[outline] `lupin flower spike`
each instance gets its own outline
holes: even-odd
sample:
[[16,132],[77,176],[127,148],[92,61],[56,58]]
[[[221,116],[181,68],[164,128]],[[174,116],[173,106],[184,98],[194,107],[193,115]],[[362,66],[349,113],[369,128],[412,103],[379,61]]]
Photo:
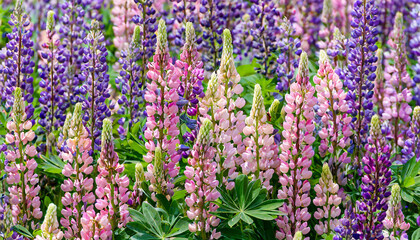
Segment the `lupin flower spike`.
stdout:
[[186,203],[189,208],[187,215],[189,219],[193,220],[193,223],[189,224],[189,230],[204,239],[217,239],[221,236],[221,232],[216,232],[216,228],[220,221],[220,220],[210,213],[216,211],[218,207],[214,202],[218,199],[220,195],[216,188],[220,184],[216,178],[217,164],[214,160],[216,149],[211,146],[213,125],[211,121],[205,118],[201,126],[198,134],[196,143],[194,145],[191,156],[188,160],[188,165],[184,173],[187,178],[185,185],[185,189],[189,195],[186,199]]
[[41,226],[42,233],[42,237],[36,238],[36,240],[41,239],[39,240],[50,239],[55,240],[64,238],[63,237],[63,233],[59,228],[59,223],[57,219],[57,207],[54,203],[50,203],[48,207],[47,212],[45,216],[44,221]]
[[362,191],[361,193],[362,199],[356,202],[358,211],[356,215],[358,223],[353,226],[354,233],[364,239],[383,239],[383,221],[386,217],[387,203],[388,198],[391,194],[387,189],[391,181],[391,177],[392,173],[390,169],[391,164],[390,155],[390,147],[386,139],[382,133],[382,126],[378,115],[376,115],[371,119],[370,133],[365,155],[362,160],[364,173],[361,186]]
[[159,20],[159,21],[157,37],[156,52],[156,54],[167,53],[168,51],[168,44],[166,26],[165,21],[162,19]]
[[402,211],[401,202],[401,189],[398,184],[394,184],[391,189],[391,196],[388,202],[388,206],[387,215],[383,223],[384,223],[385,228],[388,230],[390,239],[399,237],[401,238],[410,227],[410,224],[404,221],[404,215]]
[[315,128],[314,121],[314,106],[317,100],[314,96],[315,90],[309,81],[307,55],[304,51],[301,55],[299,70],[296,80],[290,87],[290,94],[285,95],[286,104],[284,108],[286,115],[283,124],[284,129],[282,134],[286,137],[281,144],[280,165],[277,169],[279,176],[279,181],[283,187],[279,189],[277,197],[280,199],[285,199],[285,204],[279,209],[283,212],[288,214],[276,219],[279,230],[276,234],[276,238],[280,239],[291,238],[299,231],[304,235],[309,234],[310,228],[307,222],[311,216],[307,208],[311,201],[309,196],[310,184],[308,180],[313,174],[309,169],[314,152],[311,145],[315,140],[313,133]]
[[37,196],[40,190],[38,174],[34,173],[38,163],[33,159],[37,153],[36,148],[30,144],[35,139],[35,133],[31,130],[32,126],[32,121],[28,119],[25,110],[25,105],[22,96],[22,89],[16,86],[14,94],[14,101],[12,113],[12,121],[7,123],[8,132],[5,137],[6,142],[11,146],[6,153],[7,164],[5,168],[7,175],[6,181],[9,185],[8,190],[10,194],[10,200],[13,219],[12,223],[34,228],[37,219],[42,218],[42,213],[40,209],[40,198]]
[[68,139],[65,141],[66,147],[60,154],[60,158],[66,163],[61,173],[66,177],[60,189],[65,193],[61,200],[63,204],[63,208],[61,212],[63,216],[59,222],[64,229],[64,236],[66,239],[73,238],[84,238],[87,232],[83,230],[83,222],[87,219],[83,218],[84,213],[93,211],[93,206],[96,197],[92,191],[94,180],[90,176],[93,170],[93,159],[89,154],[91,147],[91,141],[88,137],[88,132],[83,123],[82,114],[82,103],[77,103],[73,113],[68,134]]
[[[112,135],[112,122],[108,118],[103,121],[102,131],[101,148],[100,157],[98,161],[98,175],[95,180],[97,187],[95,191],[97,197],[95,207],[98,211],[96,218],[105,218],[109,219],[109,223],[95,228],[95,232],[106,232],[109,236],[115,233],[118,228],[124,227],[129,220],[128,206],[127,203],[131,194],[128,190],[129,178],[125,175],[123,175],[124,169],[124,165],[119,163],[119,158],[117,153],[115,150]],[[84,229],[87,233],[90,226],[83,224]]]
[[314,212],[314,217],[320,221],[315,227],[315,229],[318,235],[328,234],[335,229],[339,225],[339,221],[337,217],[339,217],[341,212],[339,205],[341,204],[341,199],[338,195],[339,186],[333,180],[333,176],[327,163],[324,163],[322,170],[321,177],[319,180],[319,184],[315,186],[315,190],[317,195],[313,201],[315,205],[319,207],[315,213]]
[[264,100],[262,96],[262,93],[261,88],[259,84],[255,84],[254,89],[253,103],[252,106],[250,116],[255,122],[257,122],[263,118],[266,114],[264,104]]

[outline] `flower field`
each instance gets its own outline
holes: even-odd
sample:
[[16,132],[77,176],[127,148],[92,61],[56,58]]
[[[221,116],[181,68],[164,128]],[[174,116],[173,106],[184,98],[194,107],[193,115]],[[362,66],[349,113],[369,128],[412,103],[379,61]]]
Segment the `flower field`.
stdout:
[[1,0],[0,14],[0,240],[56,240],[60,239],[95,240],[205,240],[209,239],[314,240],[420,240],[420,0],[74,0]]

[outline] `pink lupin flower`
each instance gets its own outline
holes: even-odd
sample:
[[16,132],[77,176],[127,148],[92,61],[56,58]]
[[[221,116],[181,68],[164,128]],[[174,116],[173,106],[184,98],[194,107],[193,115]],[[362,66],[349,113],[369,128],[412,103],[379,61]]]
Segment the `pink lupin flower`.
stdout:
[[65,177],[67,177],[61,186],[61,188],[65,193],[62,198],[63,208],[61,212],[63,216],[60,221],[65,230],[64,235],[65,238],[82,238],[81,234],[82,226],[81,219],[85,212],[92,208],[93,212],[93,204],[95,201],[95,196],[92,191],[93,187],[93,179],[89,177],[93,170],[92,164],[94,159],[88,154],[91,149],[91,141],[88,137],[88,133],[82,121],[82,107],[79,102],[75,107],[68,131],[68,138],[65,142],[66,146],[65,150],[61,152],[60,156],[63,160],[66,163],[62,172]]
[[384,226],[387,230],[389,239],[401,239],[405,232],[410,228],[410,224],[404,221],[404,215],[401,208],[401,187],[397,184],[393,184],[391,191],[391,197],[388,202],[388,209],[386,213],[386,217],[383,222]]
[[317,98],[319,103],[319,107],[317,113],[321,118],[321,128],[318,133],[318,134],[321,139],[321,144],[319,147],[319,152],[322,157],[329,155],[329,164],[333,172],[333,176],[337,176],[336,180],[341,185],[345,185],[347,181],[345,177],[341,176],[341,172],[345,165],[350,162],[350,158],[347,156],[347,152],[343,151],[350,143],[350,136],[353,134],[349,125],[352,118],[347,114],[348,106],[345,99],[347,94],[343,89],[343,84],[329,62],[328,58],[325,51],[321,50],[320,53],[319,70],[313,80],[316,85]]
[[140,14],[140,10],[138,8],[137,4],[132,0],[114,0],[113,3],[114,3],[113,7],[111,11],[111,20],[113,24],[113,30],[115,36],[113,40],[114,45],[117,49],[121,50],[129,45],[131,39],[130,38],[134,32],[135,24],[131,19],[136,15]]
[[7,123],[7,128],[9,132],[6,136],[6,141],[10,147],[6,153],[5,170],[7,173],[7,177],[6,181],[9,185],[10,199],[13,223],[28,226],[31,222],[31,228],[35,227],[36,220],[42,218],[42,213],[40,209],[40,200],[38,196],[40,188],[38,185],[39,180],[39,176],[34,172],[37,167],[37,163],[33,158],[37,153],[35,147],[30,145],[35,136],[34,132],[31,130],[32,126],[32,122],[28,119],[26,119],[25,106],[22,96],[22,92],[21,88],[17,87],[14,93],[14,100],[13,109],[11,114],[12,118],[11,122]]
[[260,179],[263,185],[269,191],[273,190],[270,184],[271,178],[280,162],[278,158],[278,147],[274,140],[273,127],[270,123],[267,122],[267,115],[265,110],[264,101],[262,94],[260,85],[256,84],[254,88],[254,96],[253,103],[250,115],[245,121],[247,125],[243,130],[244,135],[248,137],[243,140],[245,147],[245,151],[241,154],[244,161],[241,165],[243,174],[253,173],[254,178]]
[[[400,160],[401,156],[400,149],[403,149],[405,140],[404,131],[409,127],[407,125],[410,121],[410,116],[412,109],[409,104],[412,99],[411,87],[413,86],[413,81],[407,72],[406,67],[407,63],[405,46],[406,42],[403,30],[403,18],[402,13],[398,12],[395,17],[394,24],[394,28],[389,43],[392,49],[391,52],[385,53],[385,57],[388,61],[385,62],[385,70],[384,77],[386,81],[385,85],[384,96],[382,100],[383,107],[382,111],[382,118],[389,121],[391,126],[391,132],[393,140],[392,148],[396,154],[395,160]],[[394,64],[390,65],[390,59],[394,60]]]
[[[146,139],[145,147],[149,150],[147,154],[144,158],[146,162],[150,163],[147,168],[148,172],[145,177],[151,181],[150,189],[153,193],[153,197],[157,193],[165,194],[168,197],[173,195],[173,186],[172,179],[178,175],[179,169],[178,163],[181,157],[176,148],[179,143],[178,135],[180,134],[178,126],[179,120],[177,102],[179,97],[177,90],[180,84],[181,71],[171,63],[170,57],[168,51],[166,26],[164,20],[160,20],[158,29],[156,51],[152,62],[148,64],[149,70],[147,75],[151,82],[147,85],[147,89],[145,95],[145,100],[149,103],[146,107],[147,115],[146,129],[144,134]],[[151,162],[155,157],[155,150],[158,146],[163,154],[159,160],[162,166],[159,178],[154,175],[154,166]]]
[[209,213],[216,211],[218,206],[212,202],[217,200],[220,195],[216,188],[219,183],[216,178],[217,164],[214,160],[216,149],[211,146],[212,134],[212,124],[209,119],[205,119],[200,129],[196,142],[192,151],[192,156],[188,161],[189,165],[184,172],[188,179],[186,180],[185,187],[189,195],[186,199],[186,203],[189,208],[186,215],[194,222],[189,225],[189,230],[206,239],[218,239],[220,235],[215,231],[215,227],[219,224],[220,220],[211,214]]
[[[295,83],[291,84],[290,93],[285,96],[286,103],[284,110],[286,114],[283,125],[284,129],[282,133],[284,139],[281,145],[280,166],[276,169],[279,176],[279,181],[282,186],[278,192],[278,199],[285,199],[285,203],[279,210],[287,214],[276,219],[279,229],[276,234],[276,239],[291,239],[297,231],[301,231],[303,235],[309,234],[310,229],[307,222],[311,216],[307,208],[311,201],[309,196],[310,184],[308,180],[313,174],[309,169],[314,152],[311,145],[315,140],[313,133],[315,126],[313,120],[315,115],[313,108],[316,103],[316,99],[314,96],[315,90],[309,81],[308,66],[308,60],[306,52],[303,52],[300,59],[299,68]],[[308,236],[305,240],[309,240]]]
[[319,207],[315,213],[314,212],[314,217],[319,220],[319,223],[314,227],[318,235],[323,235],[325,232],[327,235],[339,225],[339,220],[336,218],[340,215],[341,211],[339,207],[341,199],[338,195],[339,186],[333,180],[333,176],[329,168],[328,164],[324,163],[319,184],[316,185],[314,189],[315,189],[317,196],[313,201],[314,205]]
[[124,165],[119,163],[119,158],[114,149],[114,145],[112,139],[112,122],[106,118],[103,123],[100,159],[98,161],[98,175],[96,178],[96,183],[97,187],[95,191],[97,197],[95,207],[98,211],[98,217],[102,218],[104,214],[111,221],[107,224],[111,226],[101,224],[101,229],[111,232],[111,236],[117,228],[124,227],[128,221],[130,221],[127,203],[130,195],[130,191],[128,191],[129,180],[127,176],[122,174],[124,170]]
[[[242,111],[234,111],[241,108],[245,105],[245,100],[238,96],[244,89],[239,82],[241,77],[237,72],[234,64],[232,38],[229,30],[225,29],[223,33],[223,49],[220,66],[217,74],[212,74],[206,94],[205,98],[200,102],[200,113],[203,117],[208,118],[212,121],[214,127],[213,136],[215,147],[217,144],[216,153],[216,160],[219,164],[220,172],[226,172],[228,177],[223,177],[223,183],[226,184],[228,189],[232,189],[235,186],[233,181],[228,181],[228,179],[233,180],[238,176],[237,167],[243,163],[241,155],[245,149],[242,140],[241,134],[245,126],[245,116]],[[223,145],[222,149],[218,148]]]

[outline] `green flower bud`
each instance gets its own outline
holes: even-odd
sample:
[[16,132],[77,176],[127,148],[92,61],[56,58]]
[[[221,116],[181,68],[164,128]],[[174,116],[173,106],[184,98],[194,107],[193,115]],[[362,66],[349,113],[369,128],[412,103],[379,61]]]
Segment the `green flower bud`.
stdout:
[[325,184],[328,184],[329,181],[333,179],[333,177],[328,164],[326,163],[324,163],[323,166],[321,176],[322,179]]
[[248,22],[250,19],[250,15],[246,13],[246,15],[245,13],[242,17],[242,19],[244,22]]
[[273,122],[277,121],[280,116],[280,104],[279,100],[275,99],[272,103],[269,109],[269,113],[271,117],[271,121]]
[[203,122],[201,127],[200,128],[199,133],[197,139],[197,143],[201,144],[202,145],[207,145],[209,144],[211,135],[210,132],[213,128],[213,126],[212,122],[208,119],[206,118]]
[[77,137],[77,138],[81,136],[83,132],[82,112],[82,105],[81,103],[77,103],[74,110],[73,115],[71,122],[71,128],[73,132],[71,137]]
[[319,57],[319,64],[323,63],[327,63],[329,60],[327,53],[323,50],[320,50]]
[[345,37],[340,31],[337,27],[336,29],[335,27],[333,35],[333,39],[336,41],[342,41],[346,38]]
[[413,120],[419,122],[420,122],[420,106],[416,106],[415,108],[414,106],[413,115]]
[[42,233],[49,236],[54,233],[52,232],[57,229],[59,226],[57,218],[57,208],[55,204],[51,203],[50,203],[47,210],[44,220],[43,224],[41,226]]
[[299,232],[296,232],[293,238],[293,240],[302,240],[303,239],[303,235],[301,231],[297,231]]
[[227,69],[230,64],[231,61],[233,61],[233,50],[232,39],[231,34],[229,29],[225,29],[223,32],[223,49],[222,53],[220,66],[224,69]]
[[63,140],[67,139],[71,123],[72,114],[71,113],[67,113],[65,121],[62,129],[63,133]]
[[394,184],[391,189],[391,199],[390,199],[392,206],[397,206],[401,201],[401,189],[399,185],[398,184]]
[[143,165],[141,163],[137,163],[135,166],[135,175],[136,185],[138,186],[142,185],[141,184],[145,179]]
[[109,144],[112,140],[112,122],[108,119],[104,119],[103,124],[102,130],[101,143],[101,148],[104,149],[106,148],[107,144]]
[[380,121],[379,116],[375,114],[372,118],[371,121],[371,125],[370,134],[375,137],[379,137],[381,134],[381,125]]
[[22,98],[22,90],[20,87],[16,87],[14,93],[14,102],[12,112],[13,110],[13,120],[17,125],[21,123],[21,122],[25,120],[25,106],[24,102]]
[[141,30],[140,26],[135,26],[134,31],[132,37],[132,44],[137,45],[139,45],[141,42]]
[[54,15],[55,15],[54,11],[50,11],[52,10],[48,11],[47,18],[46,28],[49,33],[53,33],[54,31],[55,26],[55,22]]
[[196,35],[195,34],[195,30],[193,24],[191,22],[187,22],[186,25],[186,38],[185,47],[188,49],[190,49],[194,44],[195,43],[195,39]]
[[300,58],[298,70],[297,76],[296,78],[298,82],[302,83],[302,81],[306,81],[306,77],[307,79],[309,77],[308,60],[307,52],[303,51],[300,56]]
[[209,98],[213,98],[215,96],[218,86],[218,77],[216,73],[214,72],[213,72],[210,79],[208,83],[206,94],[206,97]]
[[158,53],[162,53],[166,54],[168,50],[167,51],[168,46],[167,39],[167,35],[166,24],[164,20],[162,19],[160,19],[158,27],[157,38],[157,44],[156,51],[158,51]]
[[262,119],[266,113],[265,114],[264,100],[262,96],[262,92],[261,88],[259,84],[255,84],[254,89],[254,93],[253,102],[250,115],[253,120],[258,121]]
[[401,34],[403,30],[403,16],[401,12],[397,12],[395,16],[394,23],[394,29],[393,29],[395,33]]

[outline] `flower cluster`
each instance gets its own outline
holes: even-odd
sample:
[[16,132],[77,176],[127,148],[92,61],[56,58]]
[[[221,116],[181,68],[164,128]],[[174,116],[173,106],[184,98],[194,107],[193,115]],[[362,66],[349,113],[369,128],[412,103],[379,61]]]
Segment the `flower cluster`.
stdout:
[[111,115],[111,113],[105,101],[110,97],[109,82],[109,75],[107,74],[108,66],[106,62],[107,51],[104,40],[104,36],[99,28],[99,24],[95,19],[91,24],[89,33],[83,42],[88,46],[84,50],[82,72],[83,77],[86,79],[83,86],[86,91],[86,97],[83,102],[83,110],[85,110],[83,117],[84,122],[89,124],[89,132],[92,148],[91,146],[91,151],[100,150],[100,139],[102,123],[103,120]]
[[405,222],[401,207],[401,189],[398,184],[394,184],[391,189],[391,196],[389,200],[388,205],[387,215],[384,221],[384,226],[389,232],[389,237],[396,239],[402,239],[402,237],[407,234],[405,232],[410,228],[410,224]]
[[195,221],[189,225],[190,231],[195,233],[205,239],[218,239],[221,234],[214,229],[219,223],[221,221],[210,213],[216,211],[218,207],[213,201],[217,200],[220,195],[216,189],[219,184],[218,180],[216,178],[216,174],[218,166],[214,159],[216,149],[211,146],[213,125],[209,119],[205,119],[202,124],[196,142],[192,151],[192,157],[189,158],[188,162],[190,166],[187,166],[184,173],[188,179],[186,181],[185,188],[190,195],[186,199],[186,203],[190,209],[187,211],[187,215],[191,220]]
[[0,54],[0,58],[3,62],[0,66],[0,73],[2,76],[1,91],[2,93],[0,101],[4,103],[6,107],[13,107],[13,94],[16,87],[20,87],[25,101],[28,103],[25,110],[28,119],[32,117],[35,109],[32,106],[34,89],[33,86],[33,77],[31,76],[35,64],[33,60],[34,54],[32,36],[33,31],[31,29],[30,15],[26,14],[22,5],[22,2],[18,1],[14,10],[10,17],[9,25],[13,28],[12,32],[7,34],[8,44],[7,42],[6,47]]
[[133,34],[135,25],[132,18],[140,13],[140,11],[134,0],[120,0],[118,1],[113,1],[114,5],[111,12],[112,15],[111,20],[113,24],[113,29],[115,37],[113,40],[114,45],[117,49],[122,50],[128,46],[123,45],[130,43],[130,36]]
[[[160,19],[157,39],[156,52],[153,58],[153,62],[149,63],[149,69],[147,76],[152,82],[147,84],[147,89],[144,98],[149,103],[146,107],[147,115],[146,129],[144,134],[146,141],[145,147],[149,150],[144,159],[146,162],[151,163],[154,158],[156,163],[149,164],[148,168],[147,178],[152,182],[151,189],[156,193],[168,195],[173,195],[171,179],[178,175],[179,169],[177,164],[180,159],[181,155],[176,151],[176,147],[179,143],[178,136],[180,132],[178,128],[179,119],[177,102],[179,98],[177,90],[180,84],[181,71],[177,67],[172,64],[169,56],[167,38],[166,25],[164,21]],[[161,154],[156,154],[158,147]],[[158,173],[159,177],[154,174]],[[155,166],[157,162],[159,166]]]
[[244,161],[241,165],[243,174],[253,173],[254,178],[260,179],[264,186],[269,191],[273,190],[270,184],[270,181],[275,171],[279,164],[278,155],[278,147],[274,140],[274,130],[272,125],[267,122],[267,115],[265,110],[264,101],[260,85],[256,84],[254,90],[254,96],[253,103],[250,115],[245,121],[247,125],[243,130],[244,135],[248,137],[243,140],[245,151],[241,154]]
[[344,150],[350,143],[350,136],[353,134],[349,125],[351,121],[351,117],[346,114],[349,108],[346,101],[346,93],[343,89],[343,84],[339,77],[334,71],[325,52],[321,50],[320,54],[319,69],[316,76],[314,78],[315,88],[317,93],[318,105],[317,115],[321,117],[322,126],[318,133],[321,139],[321,144],[319,148],[319,154],[323,157],[329,154],[330,158],[329,162],[334,176],[336,176],[336,181],[341,185],[346,185],[346,177],[342,173],[345,164],[350,163],[350,158]]
[[291,84],[290,93],[285,98],[287,104],[283,107],[286,114],[283,124],[284,129],[282,133],[284,139],[280,147],[281,151],[280,158],[281,163],[277,170],[282,187],[278,192],[278,198],[286,200],[280,210],[288,215],[281,216],[276,220],[277,224],[280,229],[276,235],[276,239],[287,239],[292,237],[297,231],[301,231],[303,235],[308,234],[310,229],[307,222],[311,216],[307,208],[311,201],[309,196],[310,184],[308,180],[313,174],[309,169],[314,152],[311,145],[315,140],[313,133],[315,126],[313,120],[315,114],[313,108],[317,101],[314,96],[315,90],[311,85],[309,80],[308,65],[308,58],[306,52],[302,52],[297,75],[296,82]]
[[43,235],[39,235],[34,239],[39,240],[58,240],[63,238],[63,233],[59,228],[59,223],[57,219],[57,207],[55,204],[51,203],[48,207],[47,211],[45,215],[44,221],[41,226],[42,234]]
[[14,101],[12,113],[12,120],[6,124],[9,131],[5,138],[10,147],[6,154],[7,165],[4,170],[8,173],[6,181],[9,184],[10,200],[14,224],[27,225],[30,223],[34,229],[36,221],[32,221],[42,217],[42,213],[40,209],[40,198],[37,196],[40,190],[39,183],[39,176],[34,172],[38,165],[34,158],[37,153],[36,148],[31,143],[35,137],[35,133],[31,130],[33,123],[27,116],[25,112],[25,104],[22,98],[22,89],[16,86],[14,96]]
[[315,213],[314,212],[314,217],[319,220],[319,224],[315,225],[315,229],[320,236],[325,233],[328,234],[338,226],[339,222],[337,218],[341,213],[341,210],[339,206],[341,203],[341,198],[337,195],[339,188],[338,184],[334,183],[332,174],[329,168],[328,164],[324,163],[319,184],[316,185],[314,189],[315,189],[317,196],[313,201],[314,205],[319,207]]
[[372,119],[370,129],[370,134],[366,148],[366,153],[362,160],[364,173],[362,180],[361,191],[362,199],[357,202],[358,213],[356,214],[358,222],[353,228],[354,231],[353,236],[357,236],[361,238],[368,239],[376,238],[379,239],[383,238],[383,221],[386,215],[388,197],[392,194],[387,190],[388,186],[391,181],[391,172],[390,168],[391,164],[390,153],[390,147],[383,134],[381,128],[381,123],[378,115],[375,115]]
[[60,156],[65,163],[62,173],[66,178],[61,186],[61,190],[66,193],[62,198],[63,208],[61,212],[63,216],[60,221],[60,224],[65,228],[64,237],[69,238],[75,237],[80,239],[83,234],[82,230],[82,216],[87,212],[92,211],[96,196],[92,193],[94,181],[90,176],[93,170],[93,158],[88,154],[91,150],[91,141],[88,137],[88,132],[86,128],[83,124],[82,115],[82,107],[81,103],[77,103],[73,114],[68,132],[68,138],[66,141],[66,150],[62,151]]

